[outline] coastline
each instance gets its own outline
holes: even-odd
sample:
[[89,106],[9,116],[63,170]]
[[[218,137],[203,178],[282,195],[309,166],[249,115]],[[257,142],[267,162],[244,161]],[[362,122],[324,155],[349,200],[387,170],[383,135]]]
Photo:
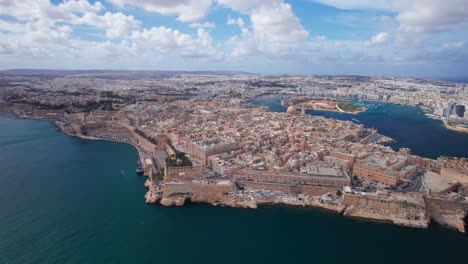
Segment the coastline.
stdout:
[[[336,103],[336,109],[318,108],[311,107],[305,106],[304,109],[308,110],[319,111],[332,112],[343,113],[347,114],[356,115],[360,113],[368,111],[366,110],[368,109],[364,107],[362,107],[366,109],[362,110],[350,112],[349,112],[342,110]],[[280,103],[281,106],[286,107],[288,107],[284,104],[284,100],[283,99]]]
[[468,133],[468,128],[464,127],[454,126],[450,125],[445,122],[443,122],[445,128],[451,130],[464,133]]
[[[240,208],[248,208],[255,209],[260,206],[269,205],[280,205],[296,207],[305,207],[320,208],[348,216],[360,218],[368,220],[374,220],[387,222],[402,226],[421,227],[427,228],[429,225],[414,226],[389,216],[383,216],[377,213],[369,212],[364,209],[360,208],[361,212],[346,212],[348,208],[341,201],[337,203],[325,203],[320,201],[320,197],[312,197],[312,200],[305,201],[283,200],[269,200],[256,200],[249,202],[242,199],[237,199],[227,196],[223,199],[219,199],[202,192],[198,193],[194,196],[188,196],[184,195],[180,196],[171,196],[172,194],[162,192],[157,190],[156,183],[153,182],[152,177],[149,177],[144,186],[150,189],[145,195],[145,199],[148,204],[158,203],[164,206],[183,206],[188,202],[209,204],[215,206],[226,206]],[[60,128],[66,135],[76,137],[87,140],[106,141],[120,143],[128,143],[137,149],[140,161],[142,160],[142,152],[139,145],[105,138],[92,137],[78,134],[68,133],[61,125],[61,121],[44,118],[26,117],[22,117],[12,114],[15,118],[48,121],[52,125]],[[197,183],[192,182],[185,183],[189,187]],[[205,187],[211,185],[205,183]],[[162,185],[166,185],[165,180]]]
[[[319,201],[318,199],[311,202],[287,202],[275,200],[271,201],[269,200],[246,202],[228,198],[227,196],[225,200],[211,201],[207,199],[182,196],[164,197],[159,195],[155,198],[151,191],[154,187],[150,176],[143,185],[150,190],[145,194],[146,204],[157,204],[168,207],[182,207],[187,205],[187,202],[192,203],[207,204],[213,206],[223,206],[235,208],[252,209],[259,209],[263,207],[274,206],[279,206],[295,208],[308,208],[322,210],[339,215],[344,215],[346,207],[340,203],[324,203]],[[68,136],[79,138],[84,140],[97,141],[105,141],[130,145],[137,149],[140,160],[142,158],[139,146],[131,143],[93,137],[68,133],[62,129],[61,132]],[[362,219],[364,221],[379,222],[388,224],[393,222],[389,219],[378,219],[349,215],[349,217]],[[17,119],[36,120],[46,121],[54,126],[60,127],[54,120],[19,117],[13,114]]]
[[[142,151],[138,145],[131,142],[125,142],[111,139],[107,139],[76,134],[70,133],[63,129],[63,127],[55,120],[45,118],[25,117],[20,116],[13,112],[0,112],[0,117],[15,119],[34,120],[47,122],[61,132],[68,136],[77,138],[85,140],[96,141],[103,141],[122,144],[126,144],[132,146],[137,150],[138,155],[138,159],[141,163],[143,159]],[[144,197],[147,203],[155,203],[162,198],[156,195],[156,183],[154,183],[152,177],[149,175],[144,174],[148,179],[144,184],[149,190]]]
[[367,108],[363,107],[365,109],[351,112],[349,112],[342,110],[339,106],[339,104],[336,105],[336,106],[339,111],[339,112],[343,112],[344,113],[356,115],[360,113],[368,111],[367,110]]
[[[431,114],[429,114],[426,110],[426,109],[414,105],[397,103],[382,101],[366,99],[365,101],[369,101],[370,102],[386,104],[397,105],[412,107],[416,107],[422,110],[425,116],[429,119],[438,120],[442,121],[443,125],[446,129],[459,132],[468,133],[468,128],[463,128],[461,127],[448,125],[445,121],[443,121],[441,117]],[[334,110],[330,109],[318,109],[309,107],[305,107],[305,109],[309,110],[329,112],[333,112],[349,114],[356,115],[360,113],[366,112],[368,109],[362,111],[354,112],[347,112],[340,109],[338,105],[337,106],[338,109]],[[250,99],[248,100],[261,99],[269,99],[276,98],[281,96],[283,95],[268,95]],[[284,104],[284,100],[280,100],[280,105],[283,107],[288,107]],[[342,99],[345,100],[353,100],[348,98],[349,99]],[[316,99],[320,100],[320,98]]]

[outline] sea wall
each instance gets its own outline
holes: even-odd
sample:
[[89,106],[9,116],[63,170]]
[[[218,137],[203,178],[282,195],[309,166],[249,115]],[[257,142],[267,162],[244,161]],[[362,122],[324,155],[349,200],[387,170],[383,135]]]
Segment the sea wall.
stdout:
[[427,215],[424,201],[422,196],[402,196],[396,197],[390,196],[368,195],[349,193],[345,193],[343,196],[343,203],[346,207],[344,214],[349,216],[379,220],[392,222],[398,225],[423,228],[427,228],[429,223],[429,219]]
[[143,149],[148,152],[151,153],[156,149],[156,145],[152,143],[146,139],[136,133],[132,130],[130,130],[133,136],[137,141],[138,145]]
[[221,185],[213,184],[208,184],[188,182],[166,182],[163,190],[163,194],[161,204],[167,206],[183,206],[188,198],[191,202],[202,203],[209,203],[215,205],[226,205],[233,206],[236,204],[235,200],[227,195],[228,192],[232,192],[234,189],[234,184],[228,184]]

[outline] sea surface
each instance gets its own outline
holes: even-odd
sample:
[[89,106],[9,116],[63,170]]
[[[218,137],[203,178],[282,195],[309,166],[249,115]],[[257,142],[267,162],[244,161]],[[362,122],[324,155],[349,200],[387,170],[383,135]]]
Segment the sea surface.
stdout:
[[[413,154],[429,158],[436,159],[441,156],[468,157],[468,133],[456,131],[445,128],[441,120],[432,119],[427,117],[422,109],[417,107],[366,101],[358,101],[354,100],[353,103],[366,106],[369,110],[356,114],[352,114],[328,111],[305,110],[307,114],[327,117],[342,120],[351,121],[369,128],[373,128],[377,129],[379,133],[394,139],[394,142],[386,144],[396,150],[402,147],[406,147],[411,149]],[[267,106],[271,111],[278,112],[285,112],[286,108],[281,105],[280,101],[282,97],[269,98],[250,100],[254,104]]]
[[162,263],[166,264],[199,263],[205,264],[216,263],[321,263],[466,263],[468,256],[468,236],[436,225],[426,230],[405,228],[387,224],[355,219],[316,209],[277,207],[267,207],[255,210],[196,205],[180,208],[168,208],[144,203],[144,177],[135,175],[137,152],[132,146],[117,143],[84,140],[68,136],[55,130],[49,122],[0,118],[0,263]]

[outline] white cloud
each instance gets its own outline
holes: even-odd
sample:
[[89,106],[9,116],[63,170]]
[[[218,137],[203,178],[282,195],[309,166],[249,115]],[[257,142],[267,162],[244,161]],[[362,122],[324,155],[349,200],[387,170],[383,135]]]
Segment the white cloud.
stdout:
[[124,40],[120,42],[114,43],[109,41],[103,42],[98,42],[76,41],[73,44],[70,48],[70,52],[66,55],[76,59],[85,58],[90,58],[94,61],[95,60],[114,60],[119,57],[138,57],[138,49],[136,44]]
[[393,0],[313,0],[316,2],[335,7],[341,9],[389,9],[391,8],[393,4]]
[[343,48],[347,47],[347,44],[341,41],[335,41],[333,44],[333,46],[339,48]]
[[321,42],[326,40],[327,39],[326,36],[320,35],[319,35],[315,37],[316,41]]
[[412,56],[407,60],[414,61],[439,62],[443,63],[458,64],[465,64],[468,60],[468,51],[464,41],[457,41],[453,42],[447,42],[438,47],[432,47],[427,49],[419,50]]
[[205,17],[210,9],[212,4],[212,0],[106,0],[120,7],[129,6],[136,6],[144,9],[149,12],[155,12],[159,13],[163,15],[176,16],[178,21],[186,22],[190,22],[199,20]]
[[51,28],[45,27],[37,27],[33,24],[28,24],[26,27],[26,31],[24,37],[24,41],[32,46],[48,45],[49,43],[64,45],[70,44],[69,43],[70,34],[72,31],[71,27],[65,25],[63,26]]
[[241,18],[234,19],[229,17],[227,23],[225,24],[230,25],[237,25],[238,27],[243,28],[245,24],[243,19]]
[[343,9],[379,9],[397,13],[396,18],[400,25],[400,30],[406,32],[424,33],[431,32],[437,32],[447,30],[461,24],[467,25],[468,21],[468,4],[467,0],[382,0],[314,0],[317,2]]
[[87,0],[67,0],[62,3],[58,5],[58,8],[64,11],[72,13],[80,13],[82,14],[90,12],[96,13],[104,9],[104,6],[99,2],[95,2],[94,4],[90,4]]
[[[79,64],[88,67],[133,67],[137,65],[150,65],[154,67],[183,67],[192,63],[190,67],[236,67],[236,61],[217,63],[223,59],[248,57],[250,64],[237,60],[238,66],[263,67],[265,71],[274,68],[280,69],[295,64],[299,70],[306,68],[301,62],[311,62],[321,66],[329,61],[335,68],[342,64],[358,65],[379,63],[383,61],[400,63],[434,61],[452,63],[466,63],[468,58],[465,32],[468,28],[468,14],[464,4],[468,0],[360,0],[316,0],[323,3],[347,9],[379,9],[370,21],[381,23],[368,27],[380,29],[367,41],[359,38],[359,32],[347,32],[348,39],[329,39],[315,32],[312,38],[293,11],[293,7],[284,0],[113,0],[98,2],[87,0],[66,0],[61,3],[49,0],[0,0],[0,62],[0,67],[11,67],[15,65],[50,65],[74,67]],[[185,25],[196,29],[196,33],[189,33],[161,25],[144,29],[141,22],[130,14],[142,14],[135,7],[169,16],[186,23]],[[202,20],[212,10],[218,11],[223,8],[229,8],[238,13],[227,19],[226,24],[238,26],[241,32],[227,41],[213,39],[210,32],[217,26],[223,31],[227,26]],[[381,49],[363,49],[363,42],[367,47],[382,46],[391,43],[397,48],[405,46],[419,48],[402,50],[389,48]],[[363,25],[362,17],[354,16],[355,22],[351,19],[347,20],[349,28]],[[112,2],[123,9],[118,12],[107,12],[112,6],[107,2]],[[455,34],[447,33],[436,36],[428,33],[446,32],[452,29],[458,30]],[[106,38],[98,41],[85,40],[92,35]],[[271,59],[281,59],[280,66],[272,66]]]
[[189,26],[189,27],[194,28],[215,28],[216,26],[217,25],[211,22],[206,22],[202,23],[194,22],[196,23],[191,23]]
[[0,32],[2,31],[16,33],[20,33],[24,32],[25,28],[23,24],[17,23],[13,23],[5,21],[0,19]]
[[[14,24],[3,21],[0,25],[2,29],[12,32],[24,31],[29,39],[50,39],[51,36],[39,36],[39,34],[48,34],[57,35],[55,28],[57,24],[86,25],[106,30],[106,38],[123,38],[132,30],[138,29],[141,23],[132,16],[127,16],[121,13],[115,13],[107,12],[103,15],[96,14],[105,8],[99,1],[92,4],[86,0],[68,0],[56,5],[52,4],[49,0],[38,0],[10,1],[0,0],[0,14],[13,17],[19,22]],[[64,43],[62,33],[60,43]],[[30,29],[26,30],[26,25]]]
[[400,23],[400,27],[402,31],[411,32],[436,32],[448,30],[460,24],[468,23],[468,2],[465,0],[415,0],[409,1],[397,0],[395,4],[395,8],[398,12],[397,19]]
[[[47,0],[39,0],[9,1],[0,0],[0,14],[11,17],[16,21],[10,22],[0,19],[0,45],[3,54],[15,55],[24,58],[28,57],[35,58],[40,57],[42,58],[65,57],[71,54],[75,50],[79,50],[78,54],[84,55],[84,51],[90,47],[97,47],[96,42],[78,40],[73,38],[72,34],[76,25],[83,25],[105,30],[106,38],[123,38],[131,31],[139,28],[140,22],[135,19],[131,16],[127,16],[121,13],[115,13],[107,12],[102,15],[96,14],[105,8],[99,1],[92,4],[85,0],[69,0],[56,5]],[[111,50],[113,46],[106,45]],[[6,32],[2,36],[1,32]]]
[[77,17],[77,14],[81,14],[89,12],[99,12],[105,7],[99,2],[95,2],[94,4],[90,4],[87,0],[68,0],[58,5],[54,5],[48,0],[24,0],[20,1],[0,0],[0,15],[10,16],[20,22],[33,22],[39,26],[52,26],[58,22],[67,22]]
[[364,45],[367,47],[382,46],[386,44],[388,42],[389,38],[389,34],[386,32],[381,32],[379,33],[371,38],[371,39],[364,42]]
[[238,57],[256,55],[262,54],[269,58],[288,58],[293,59],[298,53],[308,40],[309,34],[302,26],[299,19],[293,13],[291,5],[285,3],[281,1],[274,1],[268,5],[263,1],[258,1],[262,4],[249,12],[252,30],[245,28],[243,19],[228,19],[227,24],[237,24],[242,30],[241,35],[230,39],[228,46],[232,48],[231,57]]
[[443,43],[442,48],[447,49],[456,49],[461,48],[465,46],[465,41],[457,41],[455,42],[449,42]]
[[291,5],[283,3],[275,4],[277,3],[267,6],[261,6],[253,11],[250,16],[252,25],[254,32],[260,40],[275,43],[287,43],[305,41],[308,37],[308,33],[302,26],[299,20],[292,11]]
[[[105,7],[97,1],[93,4],[85,0],[68,1],[55,5],[46,0],[29,0],[13,2],[0,0],[0,14],[9,12],[8,15],[16,18],[17,22],[7,22],[0,18],[0,53],[10,56],[35,57],[72,57],[87,58],[91,61],[96,62],[101,59],[115,58],[125,56],[130,57],[144,54],[152,59],[162,52],[178,55],[185,58],[196,58],[219,59],[222,55],[211,36],[204,28],[212,28],[216,25],[210,22],[200,23],[193,23],[189,26],[198,28],[196,35],[194,36],[163,26],[140,30],[141,22],[132,16],[119,12],[115,13],[109,12],[99,14]],[[90,27],[104,30],[107,39],[124,39],[119,42],[107,40],[103,42],[82,40],[72,37],[73,28],[79,25],[86,29]],[[175,1],[168,6],[178,6],[187,1]]]
[[132,35],[131,39],[140,45],[146,47],[156,48],[156,49],[167,52],[172,52],[181,56],[193,58],[200,57],[213,57],[217,55],[217,51],[213,45],[213,39],[204,29],[200,28],[197,32],[197,38],[173,29],[162,26],[160,27],[154,27],[150,29],[145,29],[142,31],[134,31]]
[[242,1],[236,0],[217,0],[218,3],[222,5],[226,6],[236,11],[242,12],[245,13],[249,13],[252,9],[257,8],[263,5],[270,5],[276,3],[281,3],[284,1],[280,0],[246,0]]
[[92,13],[86,13],[81,17],[72,22],[78,24],[82,24],[89,25],[94,27],[101,28],[106,30],[106,37],[113,39],[118,38],[122,38],[128,35],[132,30],[137,30],[140,26],[140,22],[136,20],[133,16],[129,16],[125,15],[121,12],[115,13],[106,12],[103,16]]
[[60,21],[72,18],[71,17],[71,13],[65,11],[53,5],[47,0],[36,0],[38,1],[30,0],[18,1],[0,0],[0,15],[10,16],[20,22],[34,22],[41,25],[48,26],[53,25],[56,21]]
[[250,31],[246,29],[242,29],[242,36],[236,36],[230,39],[226,44],[232,49],[230,55],[233,58],[239,58],[258,55],[261,53],[257,45],[257,41],[254,36]]

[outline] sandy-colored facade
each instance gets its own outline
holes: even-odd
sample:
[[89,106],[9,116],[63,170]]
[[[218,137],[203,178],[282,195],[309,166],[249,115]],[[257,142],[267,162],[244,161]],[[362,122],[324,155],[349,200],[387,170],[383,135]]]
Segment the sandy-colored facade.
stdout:
[[281,173],[244,169],[235,173],[233,178],[237,182],[246,182],[263,183],[272,184],[295,185],[322,186],[340,188],[344,186],[350,185],[350,180],[345,172],[338,171],[331,169],[317,169],[317,173],[311,175],[303,174]]
[[189,156],[194,160],[205,166],[209,165],[208,164],[208,158],[213,155],[227,152],[238,148],[238,145],[236,143],[225,141],[221,141],[214,143],[208,144],[202,141],[195,142],[189,141],[186,146],[186,151]]
[[360,177],[382,183],[391,186],[396,186],[399,180],[399,176],[398,172],[389,170],[375,166],[366,164],[359,163],[353,165],[353,171],[352,175],[355,176]]

